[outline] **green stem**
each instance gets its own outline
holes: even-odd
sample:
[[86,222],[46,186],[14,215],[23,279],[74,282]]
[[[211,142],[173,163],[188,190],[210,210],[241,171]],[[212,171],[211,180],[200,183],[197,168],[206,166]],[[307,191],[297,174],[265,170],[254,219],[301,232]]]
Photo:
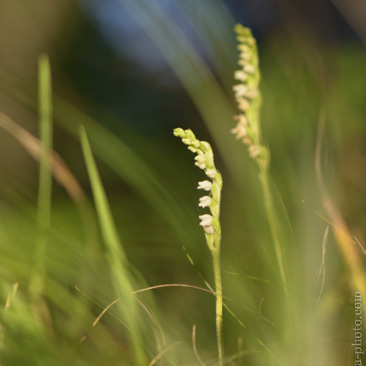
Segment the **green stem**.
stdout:
[[29,282],[29,289],[33,300],[38,300],[43,290],[46,273],[46,264],[48,237],[48,232],[51,222],[52,188],[52,137],[53,133],[52,116],[52,96],[51,73],[49,59],[45,54],[39,57],[39,69],[38,74],[39,93],[38,98],[39,102],[39,129],[41,150],[39,160],[39,184],[38,191],[37,214],[38,234],[37,232],[36,247],[34,257],[34,265]]
[[212,252],[214,273],[215,280],[216,300],[216,324],[217,340],[219,360],[219,365],[222,366],[223,364],[223,304],[222,281],[221,275],[220,256],[220,244],[218,244]]
[[281,278],[284,288],[285,294],[287,298],[289,297],[288,288],[288,283],[287,278],[281,245],[280,235],[273,202],[272,191],[271,192],[268,170],[266,166],[260,166],[260,179],[262,187],[266,212],[269,223],[271,233],[273,240],[278,264]]

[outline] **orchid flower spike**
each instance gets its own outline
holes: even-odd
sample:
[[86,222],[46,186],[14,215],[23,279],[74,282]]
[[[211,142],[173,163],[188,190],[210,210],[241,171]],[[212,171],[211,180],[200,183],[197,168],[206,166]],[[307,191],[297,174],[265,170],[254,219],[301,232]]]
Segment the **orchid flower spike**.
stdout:
[[[199,182],[197,189],[205,191],[205,195],[199,199],[199,206],[203,208],[209,208],[210,213],[199,215],[200,224],[203,228],[208,247],[212,254],[215,279],[216,301],[216,328],[219,362],[220,366],[224,366],[223,357],[224,359],[223,344],[223,298],[220,259],[221,237],[221,228],[219,219],[222,184],[222,178],[220,173],[216,168],[214,162],[214,158],[211,146],[208,142],[198,140],[194,134],[190,129],[184,130],[181,128],[174,129],[174,135],[180,137],[183,143],[187,145],[189,150],[196,154],[195,159],[195,165],[204,171],[208,179]],[[240,90],[242,95],[244,91]],[[254,150],[252,153],[256,153]]]
[[180,137],[185,145],[186,144],[189,150],[196,154],[195,159],[195,165],[204,171],[208,179],[198,182],[197,189],[205,191],[206,194],[199,199],[199,206],[203,208],[209,208],[211,215],[208,214],[200,215],[200,225],[203,227],[209,247],[212,247],[215,235],[221,235],[221,230],[219,220],[220,203],[222,183],[222,178],[214,163],[214,158],[212,148],[208,142],[198,140],[194,134],[190,129],[184,130],[180,128],[176,128],[174,131],[174,135]]

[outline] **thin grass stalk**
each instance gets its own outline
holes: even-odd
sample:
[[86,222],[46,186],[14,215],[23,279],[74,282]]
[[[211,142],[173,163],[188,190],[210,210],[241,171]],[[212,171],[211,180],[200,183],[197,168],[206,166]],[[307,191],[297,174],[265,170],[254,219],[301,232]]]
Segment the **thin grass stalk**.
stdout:
[[43,290],[44,282],[47,251],[47,241],[48,243],[47,232],[50,228],[51,220],[52,182],[52,137],[53,133],[52,114],[52,96],[51,73],[49,60],[46,55],[40,56],[38,65],[39,69],[38,74],[39,92],[38,96],[39,104],[39,128],[41,148],[39,163],[39,184],[38,191],[37,214],[38,233],[36,241],[36,250],[34,260],[34,270],[31,276],[29,288],[33,300],[37,300]]
[[288,286],[288,282],[287,278],[281,241],[280,236],[280,232],[278,224],[276,217],[276,210],[274,206],[272,190],[271,191],[269,173],[267,165],[260,167],[260,179],[263,195],[266,213],[273,242],[277,261],[281,279],[286,297],[289,298]]
[[144,349],[139,318],[137,303],[133,294],[133,287],[131,281],[131,276],[128,269],[128,261],[121,242],[117,232],[106,194],[93,155],[85,129],[82,126],[79,131],[82,149],[91,185],[102,235],[107,249],[107,259],[110,265],[113,284],[118,297],[124,301],[118,301],[118,305],[129,330],[129,335],[133,348],[136,364],[140,366],[146,365],[147,361]]
[[217,341],[219,364],[221,366],[223,365],[224,350],[223,339],[223,296],[222,283],[220,253],[220,249],[219,247],[212,252],[213,264],[214,275],[215,279],[216,301],[216,323]]

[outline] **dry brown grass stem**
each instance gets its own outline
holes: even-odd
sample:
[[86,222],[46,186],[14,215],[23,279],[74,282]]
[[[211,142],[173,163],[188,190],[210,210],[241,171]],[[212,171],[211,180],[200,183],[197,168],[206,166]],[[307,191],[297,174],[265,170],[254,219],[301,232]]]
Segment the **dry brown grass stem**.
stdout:
[[183,287],[190,288],[198,290],[209,293],[213,295],[215,295],[215,292],[201,287],[192,285],[184,284],[161,284],[163,285],[159,285],[148,287],[143,289],[137,290],[133,292],[135,294],[147,291],[161,288],[172,287]]
[[[42,149],[40,140],[23,128],[4,113],[0,112],[0,127],[2,128],[15,138],[32,157],[37,161],[39,161],[41,155]],[[84,201],[85,195],[81,187],[61,157],[54,151],[52,153],[52,172],[55,179],[67,192],[72,199],[76,202]]]

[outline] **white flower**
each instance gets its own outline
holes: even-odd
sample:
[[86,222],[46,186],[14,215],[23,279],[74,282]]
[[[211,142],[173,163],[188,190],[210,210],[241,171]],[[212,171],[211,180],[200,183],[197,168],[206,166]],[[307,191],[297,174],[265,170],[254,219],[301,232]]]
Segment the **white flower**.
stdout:
[[215,178],[217,174],[217,170],[215,169],[210,169],[206,171],[206,175],[210,178],[213,179]]
[[248,90],[247,86],[243,85],[244,84],[241,84],[233,86],[233,89],[235,93],[237,98],[245,96]]
[[202,155],[197,155],[194,159],[199,163],[204,163],[205,161],[205,157]]
[[246,116],[243,114],[239,114],[241,115],[234,116],[234,119],[239,122],[236,124],[246,126],[248,125],[248,122]]
[[194,153],[198,152],[197,151],[197,149],[191,146],[188,146],[188,149]]
[[206,168],[206,164],[205,163],[201,163],[197,162],[194,164],[201,169],[202,169],[202,170]]
[[248,99],[253,99],[257,97],[258,95],[258,89],[254,88],[249,88],[246,92],[245,97],[250,98]]
[[250,106],[250,104],[247,100],[243,98],[239,98],[238,101],[238,105],[239,109],[245,112],[247,111]]
[[199,206],[203,208],[208,207],[210,206],[211,202],[211,198],[208,196],[204,196],[199,199]]
[[244,82],[248,79],[248,75],[242,71],[240,69],[239,71],[235,71],[234,76],[235,79],[240,81]]
[[251,54],[248,52],[242,52],[240,55],[241,59],[246,60],[244,61],[249,61],[251,57]]
[[213,226],[206,226],[205,228],[204,226],[204,231],[208,234],[212,234],[214,233],[214,229]]
[[247,136],[242,139],[242,140],[244,144],[248,145],[252,145],[252,140],[248,137]]
[[[202,189],[206,191],[210,191],[212,186],[212,183],[210,181],[206,180],[204,181],[202,181],[198,183],[198,187],[196,188],[201,189]],[[207,175],[207,172],[206,173]]]
[[238,49],[242,52],[250,52],[250,47],[247,45],[240,44],[238,47]]
[[240,139],[247,136],[247,132],[246,128],[242,125],[240,125],[238,124],[235,128],[231,130],[232,133],[236,135],[236,139]]
[[250,64],[246,64],[245,66],[244,64],[244,71],[247,73],[254,73],[255,69],[255,67],[254,66]]
[[211,226],[212,224],[212,216],[209,214],[203,214],[205,215],[200,215],[199,218],[201,220],[200,225],[203,227]]
[[257,145],[253,145],[249,147],[249,151],[250,155],[252,158],[256,158],[260,153],[260,150],[258,146]]

